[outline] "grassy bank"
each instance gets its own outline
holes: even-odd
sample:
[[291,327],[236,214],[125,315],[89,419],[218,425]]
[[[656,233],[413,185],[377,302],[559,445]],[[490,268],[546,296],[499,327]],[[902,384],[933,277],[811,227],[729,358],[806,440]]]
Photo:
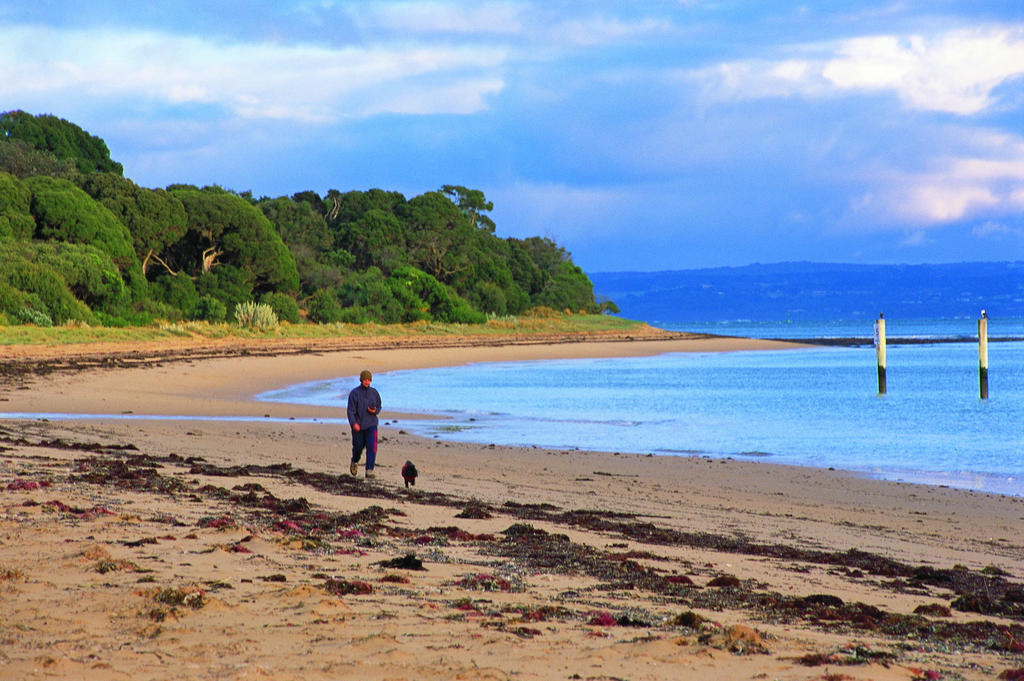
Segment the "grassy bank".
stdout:
[[451,324],[432,322],[419,322],[393,325],[369,324],[283,324],[267,330],[257,330],[232,324],[199,322],[164,323],[141,327],[92,327],[80,324],[71,324],[55,327],[39,327],[31,325],[0,326],[0,345],[57,345],[194,339],[198,341],[210,339],[324,339],[354,337],[404,337],[453,335],[464,336],[498,336],[503,335],[597,333],[641,331],[648,328],[645,323],[603,315],[568,314],[542,317],[506,317],[490,320],[483,324]]

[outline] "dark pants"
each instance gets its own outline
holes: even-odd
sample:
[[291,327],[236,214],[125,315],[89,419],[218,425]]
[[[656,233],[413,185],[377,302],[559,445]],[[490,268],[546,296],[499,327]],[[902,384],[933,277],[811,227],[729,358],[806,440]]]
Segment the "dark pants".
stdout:
[[366,462],[365,471],[371,471],[374,469],[377,450],[377,427],[371,427],[352,432],[352,455],[351,462],[358,463],[364,448],[366,451]]

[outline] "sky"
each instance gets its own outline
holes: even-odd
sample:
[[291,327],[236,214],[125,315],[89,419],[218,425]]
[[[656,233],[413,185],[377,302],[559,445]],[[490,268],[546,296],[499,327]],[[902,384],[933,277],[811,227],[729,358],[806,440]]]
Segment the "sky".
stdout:
[[0,110],[57,115],[104,139],[127,177],[146,187],[213,184],[259,197],[379,188],[402,192],[408,199],[450,183],[484,191],[501,237],[545,236],[564,246],[585,271],[650,271],[797,261],[886,264],[1024,260],[1024,4],[1019,0],[826,0],[802,3],[725,0],[478,0],[378,1],[313,0],[127,1],[0,0]]

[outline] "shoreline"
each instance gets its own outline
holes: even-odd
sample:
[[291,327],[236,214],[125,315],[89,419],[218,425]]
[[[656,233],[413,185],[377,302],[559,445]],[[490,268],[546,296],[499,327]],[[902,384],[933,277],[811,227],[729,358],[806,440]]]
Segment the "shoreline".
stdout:
[[[384,420],[377,482],[347,476],[347,426],[289,420],[326,417],[332,410],[254,401],[259,392],[319,378],[396,368],[514,359],[660,354],[667,347],[738,349],[717,338],[637,342],[457,348],[366,348],[281,356],[203,358],[41,373],[0,388],[3,411],[119,412],[245,415],[252,421],[81,420],[0,422],[0,587],[12,617],[0,629],[7,644],[1,662],[22,678],[50,675],[88,679],[179,677],[187,658],[190,678],[368,678],[566,679],[772,678],[806,681],[838,666],[849,679],[904,680],[928,669],[978,680],[1024,664],[1009,640],[1024,640],[1024,611],[979,612],[950,606],[967,593],[1015,593],[1024,572],[1024,549],[1018,532],[1024,499],[865,478],[837,471],[733,460],[487,446],[414,437]],[[413,459],[422,474],[415,488],[404,489],[397,469]],[[411,554],[424,563],[421,571],[385,566]],[[937,602],[950,613],[920,615],[914,609]],[[913,646],[894,630],[911,625]],[[37,652],[51,639],[62,642],[45,656]],[[741,349],[779,345],[742,341]]]

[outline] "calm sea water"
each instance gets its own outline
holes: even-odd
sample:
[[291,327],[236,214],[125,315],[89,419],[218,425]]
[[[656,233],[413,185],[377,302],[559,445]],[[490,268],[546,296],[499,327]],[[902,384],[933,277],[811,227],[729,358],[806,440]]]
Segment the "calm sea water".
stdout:
[[[490,363],[444,368],[380,373],[374,377],[388,411],[427,413],[435,418],[401,421],[401,428],[426,436],[468,442],[665,455],[724,457],[847,470],[879,478],[936,484],[1024,496],[1024,341],[990,344],[990,399],[979,399],[976,341],[888,346],[888,395],[878,397],[874,350],[871,346],[814,348],[805,350],[693,354],[677,353],[645,358]],[[261,399],[339,406],[356,377],[345,377],[263,394]],[[778,324],[744,335],[772,337],[870,336],[871,331],[831,333],[820,325],[796,336]],[[946,324],[917,324],[913,336],[949,338]],[[1024,319],[1013,322],[1024,332]]]
[[[712,322],[690,322],[670,324],[657,324],[660,328],[722,335],[758,338],[814,339],[845,338],[864,338],[869,342],[873,334],[874,319],[815,321],[802,320],[780,321],[737,320]],[[887,336],[891,339],[898,338],[932,340],[944,340],[959,339],[976,343],[977,337],[977,318],[915,319],[891,318],[887,320]],[[1024,339],[1024,318],[994,318],[989,320],[989,337]]]

